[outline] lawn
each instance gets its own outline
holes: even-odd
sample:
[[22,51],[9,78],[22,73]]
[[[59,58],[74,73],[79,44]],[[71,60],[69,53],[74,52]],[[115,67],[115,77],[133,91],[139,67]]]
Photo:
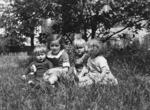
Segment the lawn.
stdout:
[[44,84],[41,84],[41,88],[31,88],[26,85],[23,80],[20,79],[21,74],[23,74],[25,70],[25,63],[28,56],[24,53],[17,54],[1,55],[0,60],[0,110],[149,110],[150,106],[150,80],[149,75],[150,61],[150,57],[148,52],[144,53],[140,52],[131,52],[132,54],[128,51],[116,51],[107,57],[109,64],[113,73],[117,78],[120,85],[114,86],[107,85],[107,86],[102,85],[94,84],[88,87],[80,88],[76,85],[75,85],[73,80],[62,79],[57,88],[53,88]]

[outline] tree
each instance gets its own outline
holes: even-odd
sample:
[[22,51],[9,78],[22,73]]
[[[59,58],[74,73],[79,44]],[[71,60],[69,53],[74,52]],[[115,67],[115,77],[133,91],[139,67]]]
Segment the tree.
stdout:
[[[53,32],[62,33],[63,35],[67,35],[68,33],[72,33],[79,32],[82,30],[84,34],[84,39],[88,40],[87,32],[90,28],[92,30],[90,34],[91,38],[98,37],[104,42],[108,40],[113,36],[118,33],[128,28],[133,28],[133,27],[137,30],[142,28],[146,26],[146,25],[141,22],[141,21],[145,20],[147,25],[147,28],[149,28],[150,9],[149,4],[150,6],[150,2],[147,0],[106,0],[55,0],[14,0],[14,4],[12,5],[13,21],[17,28],[17,33],[24,35],[31,38],[31,46],[34,47],[34,31],[39,24],[40,26],[40,19],[43,18],[51,18],[56,20],[57,22],[58,23],[53,26],[55,31]],[[121,29],[114,33],[110,33],[110,29],[117,25],[121,25],[124,27]],[[72,41],[72,35],[70,38],[70,34],[66,38]]]
[[5,28],[5,34],[4,36],[0,38],[1,40],[0,46],[1,50],[1,52],[0,53],[15,52],[22,50],[20,49],[24,46],[23,42],[26,40],[22,37],[22,34],[18,31],[19,25],[18,27],[19,22],[16,19],[16,18],[12,12],[12,7],[10,6],[8,6],[6,10],[3,13],[0,19],[1,21],[1,27],[4,28]]
[[13,13],[16,19],[19,23],[18,25],[18,29],[19,33],[26,36],[26,37],[30,37],[31,41],[31,46],[33,49],[34,45],[34,33],[35,29],[38,25],[39,21],[38,16],[39,16],[37,12],[40,12],[39,8],[40,4],[38,3],[41,3],[36,0],[15,0],[13,6],[12,4],[13,9]]
[[[83,30],[91,29],[92,31],[91,35],[93,39],[95,37],[95,33],[99,30],[99,33],[97,37],[102,35],[103,41],[106,41],[114,35],[128,28],[132,28],[133,27],[136,29],[141,29],[144,25],[140,22],[144,20],[148,21],[145,23],[149,24],[150,12],[150,6],[149,8],[150,3],[146,0],[140,1],[142,0],[119,0],[109,1],[105,2],[104,0],[100,0],[94,3],[91,1],[88,2],[84,0],[82,0],[82,4],[80,0],[78,3],[81,9],[80,12],[76,12],[79,16],[75,15],[78,17],[78,21],[81,22],[81,23]],[[120,25],[124,26],[124,28],[115,33],[109,33],[109,29],[112,27],[117,26],[115,25]],[[79,10],[77,9],[75,9],[75,11]]]
[[[50,0],[44,0],[46,1],[40,0],[14,0],[14,2],[15,3],[11,4],[11,10],[5,12],[4,26],[9,34],[16,33],[19,38],[21,36],[30,37],[31,41],[31,46],[33,49],[34,45],[34,39],[35,33],[34,33],[38,25],[39,27],[41,18],[47,18],[53,16],[54,13],[52,8],[50,7],[54,7],[51,5],[53,5]],[[13,29],[12,27],[14,27],[14,31]],[[5,15],[7,14],[8,16]]]

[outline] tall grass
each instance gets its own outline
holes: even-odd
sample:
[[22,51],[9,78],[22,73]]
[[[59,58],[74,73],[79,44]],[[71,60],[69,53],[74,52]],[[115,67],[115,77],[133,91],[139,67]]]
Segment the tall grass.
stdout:
[[4,66],[0,66],[0,76],[1,74],[0,83],[0,110],[149,110],[150,106],[150,79],[148,75],[149,71],[149,66],[150,62],[149,54],[148,52],[144,53],[138,51],[129,53],[131,52],[124,50],[122,51],[113,51],[108,57],[108,61],[110,66],[113,73],[117,78],[119,82],[119,86],[112,86],[108,85],[106,86],[102,85],[94,84],[88,87],[80,88],[75,84],[73,80],[60,79],[60,83],[58,83],[58,87],[54,88],[46,84],[42,83],[40,88],[32,88],[26,85],[26,83],[20,79],[20,76],[25,70],[24,66],[19,66],[21,61],[25,62],[28,56],[23,54],[19,54],[3,56],[0,57],[0,61]]

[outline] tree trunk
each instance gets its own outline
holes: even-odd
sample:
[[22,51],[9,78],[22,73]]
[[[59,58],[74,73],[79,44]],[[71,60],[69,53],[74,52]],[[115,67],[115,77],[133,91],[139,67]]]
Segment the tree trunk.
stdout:
[[83,39],[87,41],[88,39],[87,32],[87,28],[85,23],[84,26],[84,34],[83,32],[84,36],[83,34]]
[[95,38],[95,34],[97,29],[97,16],[93,16],[91,19],[91,23],[92,35],[91,37],[92,39]]
[[35,48],[34,47],[34,33],[33,36],[32,34],[30,38],[31,40],[30,45],[31,43],[31,49]]
[[91,38],[94,39],[95,37],[96,32],[96,28],[95,24],[92,28],[92,34]]
[[30,45],[31,45],[29,50],[28,51],[28,55],[32,55],[34,47],[34,35],[33,33],[30,37]]

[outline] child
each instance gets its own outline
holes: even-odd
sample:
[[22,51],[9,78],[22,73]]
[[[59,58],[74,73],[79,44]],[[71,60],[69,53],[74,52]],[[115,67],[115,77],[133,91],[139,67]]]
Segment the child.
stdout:
[[61,36],[59,35],[52,35],[48,40],[48,47],[50,50],[47,55],[47,59],[48,59],[53,63],[54,67],[55,68],[49,69],[49,71],[45,73],[43,79],[44,77],[44,80],[49,82],[49,83],[53,85],[56,84],[54,83],[58,81],[59,77],[64,76],[62,77],[66,77],[70,66],[69,57],[67,53],[64,48]]
[[114,84],[114,85],[118,84],[118,83],[117,79],[113,76],[109,68],[107,61],[103,55],[102,54],[102,43],[95,39],[88,41],[87,46],[88,44],[88,49],[89,57],[87,62],[87,66],[82,72],[79,76],[79,86],[81,86],[90,85],[94,83],[107,84]]
[[34,56],[34,60],[29,66],[27,69],[27,70],[26,74],[22,76],[23,79],[27,79],[28,80],[28,84],[32,84],[34,85],[37,81],[41,81],[43,77],[43,74],[49,69],[53,67],[53,64],[48,60],[46,58],[47,49],[46,46],[41,46],[43,45],[35,47],[34,52],[33,50]]
[[76,39],[75,39],[73,43],[75,51],[75,65],[73,66],[75,66],[74,70],[74,74],[78,77],[78,76],[81,72],[83,69],[83,68],[87,62],[88,56],[88,54],[86,52],[86,41],[84,39],[80,38]]

